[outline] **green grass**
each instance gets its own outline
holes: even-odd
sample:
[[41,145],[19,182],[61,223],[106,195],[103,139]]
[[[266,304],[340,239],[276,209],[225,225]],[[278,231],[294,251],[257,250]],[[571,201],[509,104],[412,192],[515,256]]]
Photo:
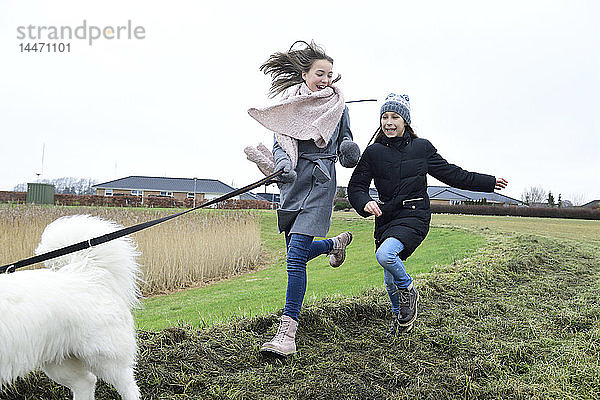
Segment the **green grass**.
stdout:
[[497,232],[531,234],[542,237],[556,239],[580,242],[582,241],[600,245],[600,221],[592,220],[522,217],[485,216],[463,215],[433,214],[432,217],[432,226],[437,227],[462,227],[480,233],[484,233],[492,231]]
[[[217,283],[164,296],[153,297],[145,300],[143,309],[136,312],[136,322],[139,329],[158,330],[184,323],[194,326],[203,327],[226,322],[235,317],[248,317],[272,313],[282,308],[285,297],[287,274],[285,268],[285,252],[283,235],[277,235],[275,211],[263,211],[261,215],[261,240],[265,248],[267,264],[263,269]],[[346,262],[338,269],[331,268],[325,255],[317,258],[308,263],[308,284],[304,304],[311,304],[329,296],[354,296],[374,287],[383,287],[383,271],[374,258],[373,219],[364,219],[353,213],[335,212],[330,233],[334,235],[349,229],[353,234],[353,242],[348,248]],[[462,229],[452,228],[433,228],[424,242],[406,263],[407,269],[413,276],[429,271],[433,266],[450,264],[467,256],[486,243],[482,236]]]
[[[198,314],[196,322],[159,330],[139,330],[140,355],[135,375],[144,399],[178,400],[205,399],[424,399],[454,400],[471,399],[545,400],[563,399],[596,400],[600,395],[600,221],[590,221],[501,217],[433,215],[430,235],[406,265],[415,274],[420,295],[419,314],[412,332],[392,338],[386,335],[391,316],[388,297],[382,285],[381,271],[374,261],[371,220],[364,220],[351,213],[335,213],[331,234],[350,228],[356,234],[345,265],[336,270],[329,268],[325,257],[309,265],[309,298],[301,313],[296,341],[299,352],[285,360],[263,358],[257,349],[276,332],[285,284],[283,238],[275,233],[273,213],[263,213],[262,237],[268,261],[264,269],[225,282],[154,299],[157,308],[148,315],[157,316],[157,328],[187,320],[190,314]],[[36,372],[0,393],[3,400],[56,400],[70,397],[68,391]],[[119,399],[114,389],[100,381],[95,396],[99,399]],[[230,307],[236,300],[274,304],[256,310],[256,317],[251,309]],[[217,310],[201,316],[204,301]],[[342,292],[352,284],[359,293]],[[372,289],[359,289],[363,283]]]
[[[136,375],[144,399],[182,400],[201,399],[433,399],[445,400],[480,399],[541,400],[567,399],[588,400],[600,398],[600,245],[594,240],[575,240],[576,236],[562,237],[568,229],[557,232],[558,239],[547,237],[551,221],[497,220],[498,224],[485,226],[475,216],[458,220],[485,237],[485,243],[466,258],[434,267],[431,273],[419,276],[418,286],[420,293],[419,316],[411,333],[391,338],[386,335],[390,318],[389,301],[383,287],[375,288],[352,297],[327,297],[303,308],[297,336],[298,354],[286,360],[263,358],[258,351],[259,346],[273,335],[277,328],[277,315],[237,319],[231,322],[202,329],[186,326],[139,332],[140,355]],[[7,400],[55,400],[68,398],[68,392],[37,372],[20,381],[1,395]],[[113,388],[100,381],[96,394],[98,399],[119,399]],[[512,233],[537,228],[542,234]],[[446,225],[443,215],[435,224]],[[500,227],[510,225],[509,231]]]

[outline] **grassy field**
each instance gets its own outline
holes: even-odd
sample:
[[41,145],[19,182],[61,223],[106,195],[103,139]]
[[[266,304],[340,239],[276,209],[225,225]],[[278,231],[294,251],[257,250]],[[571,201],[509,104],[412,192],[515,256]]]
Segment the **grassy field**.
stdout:
[[[282,308],[285,297],[287,274],[285,268],[284,236],[276,234],[276,219],[274,211],[261,211],[261,240],[270,256],[270,261],[260,270],[210,285],[163,296],[149,298],[144,301],[144,308],[136,313],[137,326],[141,329],[158,330],[181,323],[203,327],[218,323],[223,323],[235,317],[247,317],[272,313]],[[334,235],[349,229],[353,234],[353,242],[348,248],[346,262],[338,269],[330,268],[326,256],[319,257],[308,263],[308,284],[304,304],[311,304],[326,297],[358,295],[368,289],[383,286],[383,271],[374,258],[373,219],[366,220],[353,213],[335,213],[330,233]],[[408,270],[413,276],[428,271],[437,264],[448,264],[467,256],[485,243],[484,237],[465,230],[451,227],[433,228],[424,243],[406,263]]]
[[[283,236],[276,233],[276,219],[274,211],[260,211],[261,225],[261,240],[269,255],[264,266],[261,270],[199,288],[145,300],[143,309],[135,313],[139,329],[157,330],[182,323],[203,327],[225,322],[234,317],[249,317],[277,311],[283,306],[287,277],[285,269],[285,253]],[[594,243],[600,243],[600,224],[596,221],[544,219],[512,217],[447,215],[433,215],[432,228],[427,238],[406,263],[408,271],[414,276],[429,272],[433,266],[450,264],[467,256],[486,243],[485,234],[494,231],[530,234],[572,240],[584,240]],[[352,212],[335,212],[330,233],[334,235],[345,230],[353,231],[354,240],[349,248],[347,262],[339,269],[330,269],[326,257],[319,257],[309,263],[308,283],[305,304],[310,304],[328,296],[349,296],[356,295],[370,288],[382,286],[382,269],[374,260],[373,219],[365,219]]]
[[508,234],[517,233],[534,235],[549,238],[581,242],[589,242],[597,245],[600,244],[600,221],[592,220],[565,219],[547,218],[517,217],[487,216],[452,215],[445,214],[434,214],[432,217],[432,226],[441,227],[462,227],[473,230],[475,232],[482,231],[486,232],[489,231],[502,232]]
[[[390,320],[389,303],[379,275],[376,287],[352,296],[328,296],[302,308],[297,339],[299,353],[287,360],[263,358],[256,350],[277,330],[277,314],[241,318],[202,329],[188,325],[172,327],[159,331],[139,330],[140,357],[136,377],[144,399],[441,399],[590,400],[600,398],[600,225],[597,221],[434,215],[432,235],[423,243],[453,244],[456,233],[477,238],[465,257],[451,257],[445,262],[432,252],[428,261],[434,265],[430,273],[419,273],[418,286],[420,293],[419,315],[412,333],[391,338],[385,334]],[[5,400],[56,399],[68,398],[68,392],[40,374],[31,374],[0,395]],[[263,244],[274,251],[272,263],[281,265],[283,254],[279,238],[263,231]],[[349,225],[366,223],[351,213],[335,213],[332,234]],[[364,249],[353,248],[373,264],[370,231],[364,230]],[[118,399],[115,390],[101,382],[96,393],[98,399]],[[435,240],[435,231],[449,235],[443,240]],[[411,257],[410,268],[420,267]]]

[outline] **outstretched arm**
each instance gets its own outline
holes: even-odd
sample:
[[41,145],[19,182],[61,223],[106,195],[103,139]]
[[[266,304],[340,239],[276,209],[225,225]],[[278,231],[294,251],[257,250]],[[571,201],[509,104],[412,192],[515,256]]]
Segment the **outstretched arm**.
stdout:
[[432,144],[428,142],[428,170],[427,172],[435,178],[453,187],[461,189],[484,192],[492,192],[497,187],[499,183],[494,176],[490,175],[467,171],[455,165],[448,162],[440,155]]

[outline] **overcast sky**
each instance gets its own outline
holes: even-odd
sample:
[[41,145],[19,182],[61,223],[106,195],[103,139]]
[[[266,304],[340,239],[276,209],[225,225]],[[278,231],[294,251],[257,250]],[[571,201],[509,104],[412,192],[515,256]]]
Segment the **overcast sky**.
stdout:
[[[504,194],[519,199],[526,188],[537,185],[564,199],[578,198],[585,202],[600,198],[600,8],[595,0],[412,1],[131,1],[57,1],[1,1],[0,6],[0,129],[2,136],[0,190],[11,190],[19,183],[34,182],[38,172],[45,180],[69,176],[107,181],[132,175],[211,178],[239,187],[263,177],[256,167],[245,158],[243,147],[263,141],[270,148],[273,135],[247,115],[247,108],[268,104],[269,79],[257,70],[272,52],[285,50],[296,40],[317,41],[334,59],[334,71],[343,75],[339,84],[347,100],[375,98],[380,102],[349,104],[351,125],[355,140],[363,150],[379,122],[379,106],[389,92],[407,93],[411,100],[413,127],[419,136],[429,139],[445,159],[469,170],[501,176],[510,182]],[[85,24],[101,28],[131,25],[143,29],[143,39],[99,39],[88,45],[89,39],[42,40],[48,43],[70,43],[70,53],[22,53],[19,46],[41,40],[19,37],[18,27],[56,27],[67,26],[74,29]],[[346,185],[352,171],[338,165],[338,185]]]

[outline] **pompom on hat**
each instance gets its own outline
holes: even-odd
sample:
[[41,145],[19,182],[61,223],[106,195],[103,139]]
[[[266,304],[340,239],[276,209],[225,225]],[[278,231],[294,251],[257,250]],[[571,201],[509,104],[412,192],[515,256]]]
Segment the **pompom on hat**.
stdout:
[[410,107],[409,96],[404,94],[398,95],[394,93],[390,93],[386,98],[384,103],[381,108],[380,112],[380,116],[386,112],[394,112],[400,115],[404,119],[406,123],[410,125],[411,121],[410,116]]

